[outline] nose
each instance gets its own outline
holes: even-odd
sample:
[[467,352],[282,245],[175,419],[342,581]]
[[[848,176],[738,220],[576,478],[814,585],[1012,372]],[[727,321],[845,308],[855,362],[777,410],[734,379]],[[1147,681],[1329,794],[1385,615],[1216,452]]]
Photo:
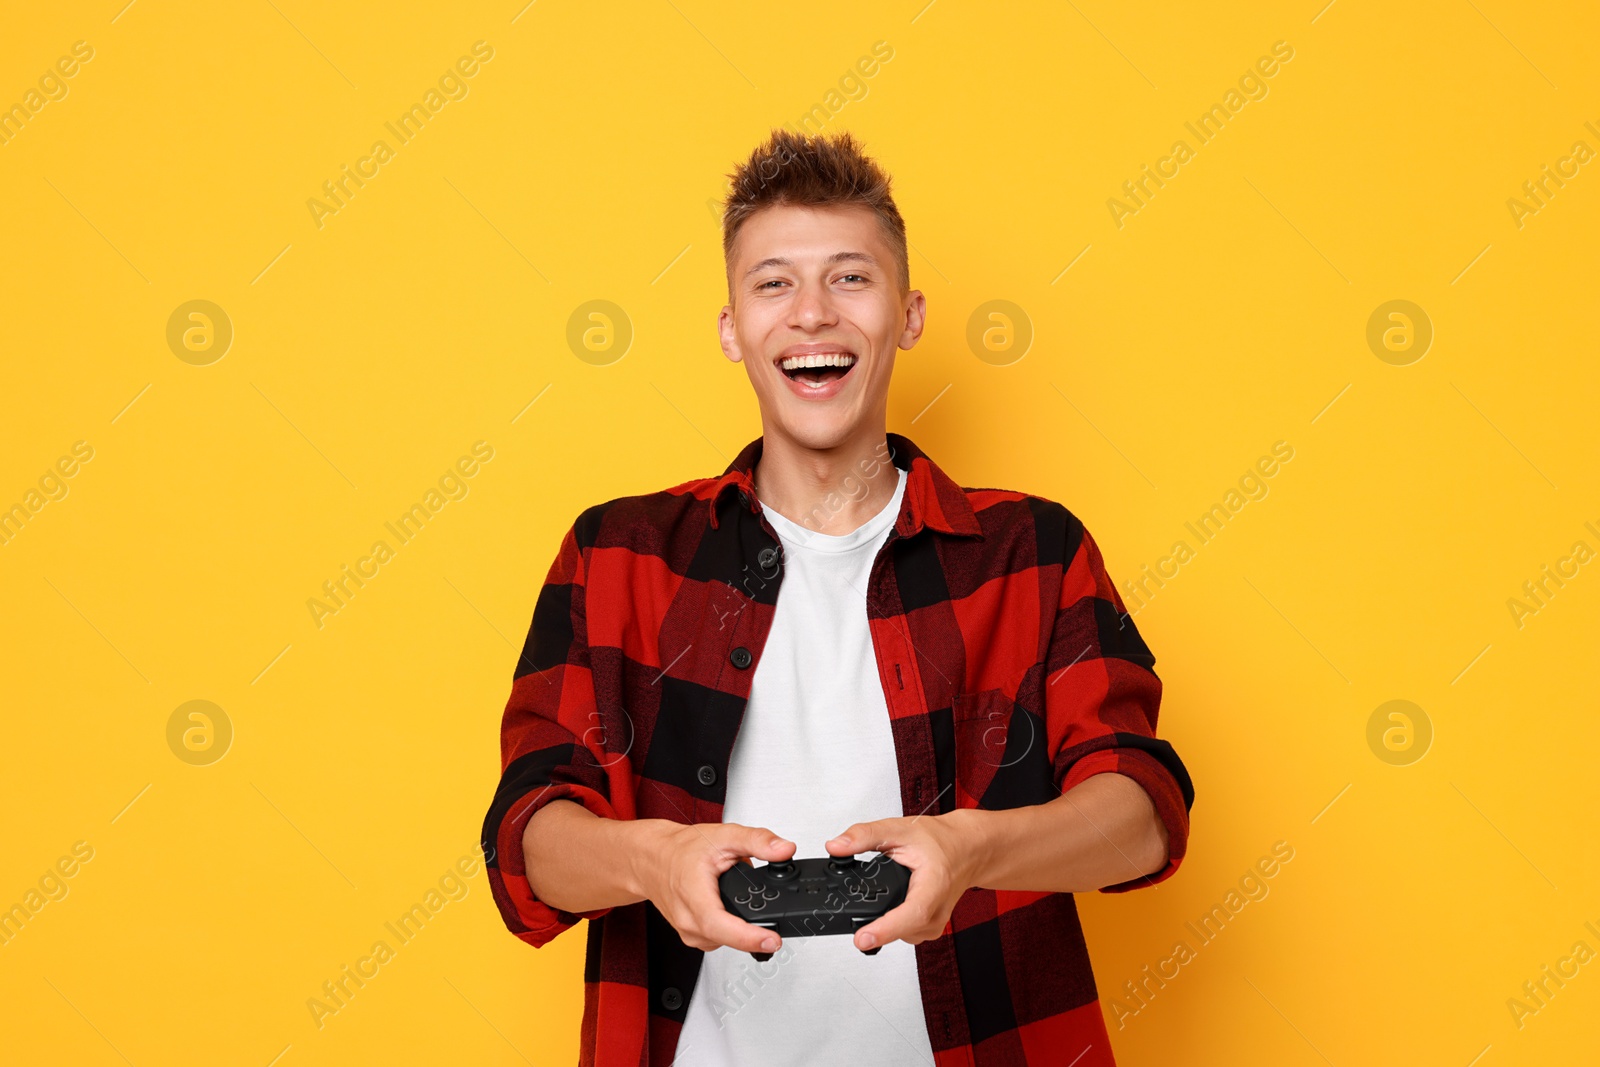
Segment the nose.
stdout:
[[791,325],[809,333],[837,324],[837,310],[826,285],[802,284],[791,305]]

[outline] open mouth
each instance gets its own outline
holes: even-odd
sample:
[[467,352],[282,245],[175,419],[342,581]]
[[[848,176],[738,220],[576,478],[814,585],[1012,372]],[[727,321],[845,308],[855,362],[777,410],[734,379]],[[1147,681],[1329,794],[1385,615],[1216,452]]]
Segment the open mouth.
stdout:
[[792,380],[812,388],[820,388],[847,375],[858,361],[858,356],[843,351],[790,356],[777,360],[779,370]]

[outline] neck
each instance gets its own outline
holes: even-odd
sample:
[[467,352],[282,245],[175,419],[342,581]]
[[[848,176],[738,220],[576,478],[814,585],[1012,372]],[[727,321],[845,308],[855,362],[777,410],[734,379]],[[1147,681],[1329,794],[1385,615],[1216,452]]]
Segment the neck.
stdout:
[[763,506],[802,526],[824,534],[842,535],[858,528],[887,504],[896,487],[897,473],[885,447],[886,433],[881,425],[863,432],[829,449],[810,449],[782,435],[766,434],[753,475],[757,496]]

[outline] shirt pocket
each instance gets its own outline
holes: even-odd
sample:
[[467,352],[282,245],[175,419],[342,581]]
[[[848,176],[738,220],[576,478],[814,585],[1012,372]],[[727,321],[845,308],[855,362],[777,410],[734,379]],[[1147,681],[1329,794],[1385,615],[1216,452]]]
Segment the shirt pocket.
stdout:
[[950,722],[955,729],[955,807],[960,808],[985,808],[984,798],[1006,762],[1006,750],[1010,749],[1012,703],[1000,689],[985,689],[979,693],[958,693],[950,710]]
[[1013,780],[1031,755],[1036,761],[1043,746],[1043,738],[1037,737],[1032,717],[1017,712],[1015,702],[999,689],[957,694],[952,707],[956,807],[1003,808],[1013,806],[1005,796],[1007,783]]

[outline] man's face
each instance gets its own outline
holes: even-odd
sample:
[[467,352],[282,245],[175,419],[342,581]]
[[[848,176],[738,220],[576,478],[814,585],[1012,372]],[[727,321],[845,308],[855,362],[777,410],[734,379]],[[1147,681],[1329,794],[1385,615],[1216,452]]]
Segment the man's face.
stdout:
[[886,419],[887,395],[897,349],[910,349],[922,334],[925,300],[918,290],[902,295],[894,256],[874,214],[867,207],[803,207],[786,205],[764,208],[746,220],[736,241],[730,270],[732,303],[721,311],[719,329],[723,350],[730,360],[743,363],[759,400],[765,432],[783,434],[807,449],[827,450],[848,442],[865,427],[880,432]]

